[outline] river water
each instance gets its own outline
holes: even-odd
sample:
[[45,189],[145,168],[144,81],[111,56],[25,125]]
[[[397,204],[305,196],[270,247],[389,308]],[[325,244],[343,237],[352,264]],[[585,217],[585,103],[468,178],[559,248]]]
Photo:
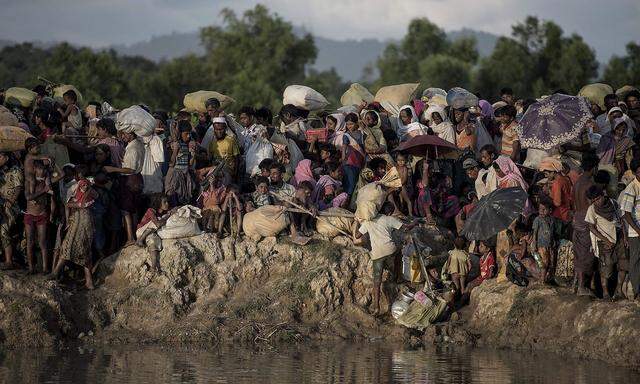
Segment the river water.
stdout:
[[603,363],[585,360],[576,360],[551,354],[464,348],[410,350],[374,343],[370,344],[336,344],[313,346],[284,346],[277,349],[257,351],[248,349],[227,347],[214,349],[159,347],[139,347],[71,348],[58,351],[48,350],[3,351],[0,355],[0,382],[16,384],[29,383],[132,383],[140,384],[171,383],[279,383],[283,384],[314,383],[495,383],[582,383],[640,383],[640,374],[624,369],[608,366]]

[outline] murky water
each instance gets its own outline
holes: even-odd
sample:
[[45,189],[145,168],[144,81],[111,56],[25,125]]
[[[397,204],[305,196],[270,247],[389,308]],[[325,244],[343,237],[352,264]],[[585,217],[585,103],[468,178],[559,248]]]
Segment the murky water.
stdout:
[[544,383],[562,384],[567,383],[640,383],[640,374],[624,369],[612,367],[599,362],[570,359],[551,354],[477,349],[433,349],[410,351],[378,344],[341,344],[333,345],[280,347],[276,350],[258,352],[241,348],[220,348],[212,350],[191,348],[147,347],[119,347],[95,349],[68,349],[60,351],[5,351],[0,356],[0,382],[13,384],[30,383],[134,383],[140,384],[161,383],[279,383],[283,384],[314,383]]

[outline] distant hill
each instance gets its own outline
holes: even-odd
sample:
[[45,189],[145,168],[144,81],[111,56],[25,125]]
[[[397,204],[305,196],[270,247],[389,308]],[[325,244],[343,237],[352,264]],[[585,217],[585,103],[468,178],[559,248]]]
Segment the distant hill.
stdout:
[[[376,39],[350,40],[337,40],[314,36],[318,52],[313,68],[322,71],[334,67],[340,76],[346,81],[356,81],[361,79],[365,66],[376,61],[391,40],[383,41]],[[129,45],[115,45],[110,47],[121,55],[136,56],[142,56],[154,61],[166,60],[192,53],[197,54],[202,54],[204,50],[200,43],[199,32],[193,32],[181,33],[175,32],[171,34],[158,36],[150,39]],[[488,33],[468,29],[449,32],[448,37],[452,40],[462,36],[476,36],[478,50],[481,56],[488,56],[492,51],[499,36]],[[47,47],[55,44],[51,42],[34,42],[34,46]],[[15,43],[10,41],[0,40],[0,48]],[[296,29],[296,33],[304,33],[303,29]]]

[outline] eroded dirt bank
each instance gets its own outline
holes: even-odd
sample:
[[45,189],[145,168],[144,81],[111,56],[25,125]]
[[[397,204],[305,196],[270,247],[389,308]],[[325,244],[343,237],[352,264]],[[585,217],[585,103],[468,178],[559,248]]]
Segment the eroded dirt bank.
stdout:
[[[381,339],[406,343],[415,346],[432,343],[466,343],[491,346],[546,350],[605,360],[614,364],[637,367],[640,363],[640,305],[629,302],[610,303],[572,296],[566,289],[535,286],[523,289],[507,283],[488,282],[473,291],[470,305],[452,316],[452,320],[420,332],[394,325],[390,318],[386,321],[377,320],[367,312],[371,303],[371,262],[363,249],[350,246],[348,240],[339,237],[332,241],[316,239],[305,247],[295,246],[283,238],[267,238],[256,244],[249,240],[235,242],[230,238],[219,241],[208,234],[191,238],[166,242],[161,257],[162,274],[152,272],[146,250],[131,247],[105,260],[99,269],[99,288],[92,292],[76,291],[39,277],[27,278],[16,272],[0,274],[0,339],[5,347],[46,346],[75,342],[92,343],[193,343],[216,344],[233,340],[252,343],[292,342],[328,338],[357,339]],[[428,233],[429,242],[437,253],[445,251],[445,240],[437,233]],[[386,291],[393,294],[396,290],[394,283],[387,283]]]

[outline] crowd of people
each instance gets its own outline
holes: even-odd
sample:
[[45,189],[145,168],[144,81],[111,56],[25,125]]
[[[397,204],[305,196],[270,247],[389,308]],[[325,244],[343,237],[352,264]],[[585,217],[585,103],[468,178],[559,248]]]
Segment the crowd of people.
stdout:
[[[560,242],[573,244],[574,290],[578,295],[596,295],[606,299],[622,297],[623,283],[629,279],[636,294],[640,289],[640,155],[640,92],[634,88],[623,94],[610,93],[600,102],[591,101],[591,119],[579,136],[548,151],[522,147],[519,122],[536,99],[520,99],[507,87],[490,102],[480,97],[476,106],[453,108],[427,94],[399,107],[397,115],[376,101],[313,113],[287,103],[275,115],[268,107],[241,106],[233,115],[224,110],[219,99],[208,98],[201,113],[183,109],[172,113],[139,105],[157,120],[153,135],[141,138],[132,131],[117,130],[116,115],[107,103],[91,102],[82,107],[74,90],[65,91],[62,101],[51,98],[45,87],[38,86],[34,104],[27,108],[10,105],[2,112],[15,114],[19,127],[30,133],[22,150],[0,153],[0,234],[4,255],[3,270],[26,268],[29,274],[44,273],[57,280],[75,265],[84,271],[85,286],[92,290],[95,265],[106,256],[128,246],[147,247],[158,271],[162,241],[156,233],[179,207],[190,205],[202,209],[201,228],[219,237],[242,236],[243,216],[266,205],[290,206],[290,238],[299,243],[312,234],[318,213],[336,207],[355,212],[358,192],[364,185],[381,180],[394,168],[402,186],[387,188],[385,201],[375,218],[364,221],[356,219],[351,233],[355,244],[367,244],[373,263],[376,304],[379,300],[383,270],[397,270],[400,248],[393,241],[393,230],[407,231],[417,225],[434,225],[452,232],[455,244],[442,271],[452,282],[461,297],[487,279],[536,280],[546,284],[558,284],[555,275]],[[521,187],[529,196],[520,218],[488,240],[470,241],[461,235],[461,230],[481,200],[496,190]],[[435,135],[456,147],[455,156],[412,156],[396,149],[406,142],[422,135]],[[472,276],[471,254],[479,255],[479,274]]]

